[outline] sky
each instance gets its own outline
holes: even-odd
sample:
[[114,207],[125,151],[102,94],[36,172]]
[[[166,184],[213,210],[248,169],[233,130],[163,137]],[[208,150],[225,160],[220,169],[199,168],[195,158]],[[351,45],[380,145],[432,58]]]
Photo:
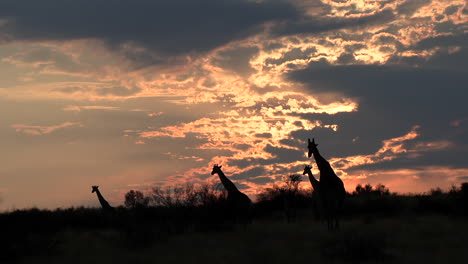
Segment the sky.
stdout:
[[[219,183],[218,177],[209,175],[213,164],[221,164],[226,175],[244,192],[254,198],[256,193],[281,182],[283,176],[302,172],[305,165],[312,163],[314,175],[319,176],[314,160],[307,158],[307,138],[314,138],[322,155],[329,161],[349,192],[358,184],[384,184],[394,193],[422,193],[436,187],[447,189],[468,180],[468,3],[464,0],[95,0],[16,0],[0,2],[0,210],[36,207],[98,206],[96,195],[91,193],[91,185],[99,185],[103,195],[114,206],[122,204],[124,195],[129,189],[147,191],[153,187],[183,184]],[[302,188],[311,188],[305,180]]]

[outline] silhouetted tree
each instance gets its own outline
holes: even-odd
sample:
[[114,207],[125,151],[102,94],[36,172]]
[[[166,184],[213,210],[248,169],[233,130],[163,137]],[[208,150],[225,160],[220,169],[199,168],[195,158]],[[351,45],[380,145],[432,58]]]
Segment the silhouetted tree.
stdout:
[[369,184],[365,184],[367,185],[363,186],[360,184],[358,184],[355,189],[355,192],[352,194],[359,195],[369,195],[372,191],[372,186]]
[[299,186],[299,185],[302,180],[302,176],[297,174],[292,174],[288,176],[283,176],[283,181],[286,185],[286,190],[290,192],[297,193]]
[[464,201],[468,201],[468,182],[463,182],[465,183],[462,183],[460,188],[461,196]]
[[124,201],[125,206],[129,208],[146,207],[148,206],[150,200],[149,197],[145,197],[143,193],[139,191],[131,190],[125,194],[125,203]]
[[443,190],[439,187],[435,187],[437,188],[430,189],[429,194],[429,195],[434,196],[439,196],[443,194]]
[[286,215],[287,223],[294,222],[296,218],[297,204],[297,196],[299,185],[302,180],[302,176],[297,174],[292,174],[287,176],[283,176],[283,182],[285,183],[285,187],[281,188],[280,192],[283,198],[283,208]]
[[221,200],[225,200],[227,195],[225,191],[215,187],[217,185],[210,185],[206,184],[197,186],[196,187],[192,184],[187,184],[183,185],[168,186],[164,187],[158,186],[153,187],[152,192],[152,201],[156,206],[173,207],[187,207],[204,206],[211,205]]
[[385,185],[381,184],[377,184],[373,192],[377,195],[380,196],[390,195],[390,190]]
[[352,195],[365,196],[381,196],[390,195],[390,191],[386,186],[382,184],[377,184],[373,189],[372,185],[368,184],[367,183],[364,187],[360,184],[358,184],[355,189],[355,190]]

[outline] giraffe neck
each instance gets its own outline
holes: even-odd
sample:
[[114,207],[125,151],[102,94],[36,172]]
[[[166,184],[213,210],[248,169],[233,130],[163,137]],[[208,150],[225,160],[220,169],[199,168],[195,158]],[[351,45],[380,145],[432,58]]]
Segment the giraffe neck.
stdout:
[[307,173],[309,178],[309,182],[310,181],[313,188],[313,189],[317,191],[319,187],[319,181],[315,178],[310,170]]
[[219,171],[218,173],[219,179],[220,177],[221,182],[226,190],[229,192],[227,193],[234,193],[239,192],[239,191],[235,185],[228,179],[222,171]]
[[333,176],[337,177],[329,163],[319,152],[316,148],[314,152],[313,150],[313,155],[316,162],[318,168],[320,172],[320,180],[322,181],[323,179],[327,180],[328,178],[332,178]]
[[106,201],[102,195],[99,190],[96,190],[96,192],[98,199],[100,203],[103,208],[109,208],[111,207],[109,203]]
[[328,163],[326,159],[322,156],[321,155],[318,150],[319,149],[315,149],[312,153],[313,153],[314,158],[316,161],[317,165],[320,171],[321,169],[321,167],[323,167],[325,163]]

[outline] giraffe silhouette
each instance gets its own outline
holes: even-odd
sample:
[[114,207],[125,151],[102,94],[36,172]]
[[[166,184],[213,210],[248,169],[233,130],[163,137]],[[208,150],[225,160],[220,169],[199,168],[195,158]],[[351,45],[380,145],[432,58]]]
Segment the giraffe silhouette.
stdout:
[[114,211],[114,209],[104,198],[100,192],[98,188],[100,187],[98,186],[92,186],[92,193],[96,193],[97,196],[103,210],[106,211]]
[[314,216],[317,220],[320,219],[322,212],[322,206],[320,197],[319,192],[320,194],[320,182],[316,179],[312,173],[312,166],[310,165],[305,165],[303,173],[303,176],[307,174],[310,182],[312,186],[312,203],[314,214]]
[[337,176],[327,160],[323,157],[322,157],[317,148],[318,144],[316,144],[314,139],[308,139],[308,155],[309,159],[313,155],[320,172],[320,189],[319,194],[323,206],[325,219],[326,218],[328,229],[331,230],[339,228],[339,210],[341,209],[346,193],[342,180]]
[[228,205],[232,211],[236,220],[236,221],[240,221],[244,224],[250,222],[251,218],[251,209],[252,203],[249,197],[243,193],[239,191],[232,181],[227,178],[221,169],[223,167],[215,164],[211,173],[211,175],[218,174],[220,180],[227,192],[228,193],[227,198]]

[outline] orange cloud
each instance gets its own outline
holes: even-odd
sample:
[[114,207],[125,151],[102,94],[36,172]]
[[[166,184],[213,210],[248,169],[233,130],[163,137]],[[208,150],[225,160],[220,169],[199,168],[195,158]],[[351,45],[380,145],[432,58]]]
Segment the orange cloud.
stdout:
[[62,110],[67,111],[75,111],[79,112],[83,110],[106,110],[111,111],[120,109],[118,107],[106,106],[96,106],[98,105],[92,106],[83,106],[69,105]]
[[343,174],[344,178],[348,177],[346,170],[357,166],[368,164],[379,163],[379,162],[392,160],[398,157],[398,155],[404,153],[408,152],[408,150],[404,148],[404,142],[415,139],[419,136],[417,130],[420,126],[415,126],[410,132],[403,136],[386,140],[383,141],[383,145],[376,153],[368,155],[361,155],[351,156],[343,158],[339,158],[331,159],[330,163],[334,165],[335,170],[336,170]]

